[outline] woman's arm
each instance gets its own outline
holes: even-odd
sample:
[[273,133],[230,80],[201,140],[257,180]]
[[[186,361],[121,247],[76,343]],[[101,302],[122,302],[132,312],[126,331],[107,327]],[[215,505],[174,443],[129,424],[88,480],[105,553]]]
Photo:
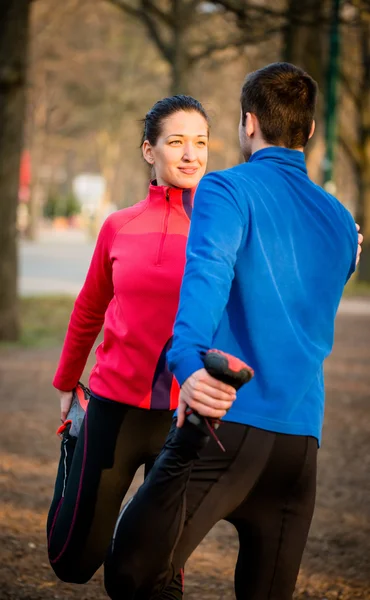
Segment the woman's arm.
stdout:
[[54,387],[61,391],[70,391],[77,385],[85,366],[92,347],[103,325],[106,310],[114,294],[112,275],[112,267],[110,253],[116,230],[114,226],[114,213],[104,223],[99,234],[97,242],[84,285],[76,300],[70,319],[58,367],[53,382]]

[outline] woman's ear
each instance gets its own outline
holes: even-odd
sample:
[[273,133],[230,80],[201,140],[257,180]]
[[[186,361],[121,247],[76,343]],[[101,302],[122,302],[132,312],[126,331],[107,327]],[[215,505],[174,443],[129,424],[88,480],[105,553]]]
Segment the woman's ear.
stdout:
[[143,157],[145,160],[147,162],[151,165],[155,164],[154,163],[154,155],[153,157],[152,147],[148,140],[143,141],[142,150]]

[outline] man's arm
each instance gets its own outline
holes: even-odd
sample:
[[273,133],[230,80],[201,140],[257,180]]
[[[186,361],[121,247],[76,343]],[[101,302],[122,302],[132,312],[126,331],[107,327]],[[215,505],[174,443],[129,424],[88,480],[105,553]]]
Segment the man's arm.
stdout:
[[[169,365],[181,386],[185,383],[183,390],[189,389],[189,379],[195,372],[202,371],[203,395],[211,395],[210,387],[213,381],[221,396],[227,390],[230,394],[232,388],[212,378],[203,369],[202,355],[213,345],[213,339],[228,300],[238,251],[247,230],[248,215],[243,215],[236,200],[237,191],[225,173],[211,173],[202,180],[196,193],[187,250],[187,259],[181,291],[179,308],[175,324],[173,345],[168,355]],[[206,416],[213,416],[208,411]],[[216,392],[213,397],[218,397]]]

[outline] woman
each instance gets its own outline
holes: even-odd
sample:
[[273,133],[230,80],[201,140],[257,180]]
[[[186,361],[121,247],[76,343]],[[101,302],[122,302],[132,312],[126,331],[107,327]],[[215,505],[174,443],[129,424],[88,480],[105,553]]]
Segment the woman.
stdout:
[[[209,127],[207,114],[199,102],[189,96],[174,96],[157,102],[145,117],[142,150],[144,158],[154,169],[156,180],[150,184],[146,199],[133,206],[110,215],[102,226],[85,283],[76,301],[69,324],[59,365],[53,383],[60,392],[62,425],[62,447],[54,495],[48,518],[48,538],[49,560],[57,576],[64,581],[80,583],[88,581],[103,562],[113,534],[122,501],[138,468],[143,464],[147,474],[164,442],[178,401],[179,387],[167,368],[166,353],[170,346],[185,261],[185,249],[195,188],[205,172],[207,162]],[[90,375],[91,396],[88,404],[78,384],[91,349],[104,324],[104,341],[97,347],[95,364]]]

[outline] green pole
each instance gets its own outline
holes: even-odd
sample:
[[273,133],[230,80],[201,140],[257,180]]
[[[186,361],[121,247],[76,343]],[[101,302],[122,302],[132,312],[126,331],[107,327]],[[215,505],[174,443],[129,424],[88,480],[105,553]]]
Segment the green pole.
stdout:
[[333,181],[333,169],[336,140],[337,102],[337,94],[339,74],[340,38],[339,26],[340,0],[332,0],[329,53],[329,60],[327,72],[327,80],[325,106],[325,134],[326,150],[323,167],[324,183],[324,187],[335,193],[335,185]]

